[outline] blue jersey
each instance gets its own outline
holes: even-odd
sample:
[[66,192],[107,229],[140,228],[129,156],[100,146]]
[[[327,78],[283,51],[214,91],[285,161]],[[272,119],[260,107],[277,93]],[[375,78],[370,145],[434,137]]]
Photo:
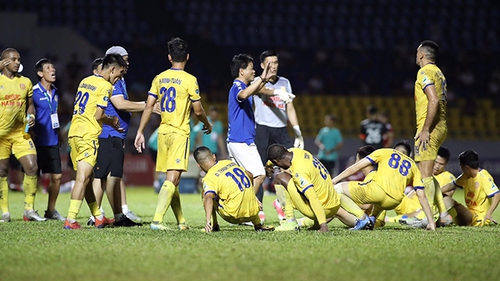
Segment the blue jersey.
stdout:
[[51,117],[51,114],[57,114],[58,104],[58,98],[57,89],[52,85],[53,89],[51,92],[47,90],[39,83],[33,87],[33,101],[36,112],[36,121],[33,130],[35,134],[35,138],[34,141],[36,146],[55,146],[59,144],[58,133],[60,128],[53,129]]
[[99,137],[100,138],[118,137],[124,140],[126,137],[132,114],[128,112],[120,110],[115,107],[112,102],[112,97],[121,95],[125,100],[129,100],[128,94],[126,88],[125,80],[122,78],[116,82],[116,83],[113,87],[113,92],[108,105],[105,110],[105,114],[111,116],[118,116],[120,124],[120,127],[125,130],[121,133],[119,132],[111,126],[103,123],[102,131]]
[[255,134],[255,122],[253,110],[253,96],[248,97],[247,99],[241,100],[237,97],[240,92],[247,88],[246,84],[238,80],[234,80],[233,84],[229,92],[228,103],[228,133],[227,142],[254,144]]

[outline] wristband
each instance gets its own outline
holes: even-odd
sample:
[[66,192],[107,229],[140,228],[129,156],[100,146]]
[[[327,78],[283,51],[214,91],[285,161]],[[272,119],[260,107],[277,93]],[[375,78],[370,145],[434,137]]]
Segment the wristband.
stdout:
[[301,132],[300,127],[299,125],[295,125],[291,128],[293,128],[294,132],[297,137],[301,137],[302,136]]

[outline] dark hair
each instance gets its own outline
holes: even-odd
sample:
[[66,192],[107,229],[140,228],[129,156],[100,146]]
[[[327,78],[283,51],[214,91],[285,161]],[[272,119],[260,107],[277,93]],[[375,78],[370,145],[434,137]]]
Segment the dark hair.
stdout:
[[272,160],[271,161],[275,160],[279,160],[283,159],[288,152],[288,150],[283,145],[277,144],[272,144],[272,145],[268,147],[267,152],[268,159]]
[[466,165],[472,168],[473,169],[478,169],[479,167],[479,160],[478,155],[475,151],[471,150],[467,150],[459,154],[459,157],[458,155],[460,165]]
[[373,104],[372,106],[371,104],[367,106],[366,111],[369,115],[375,115],[377,113],[377,109]]
[[43,58],[41,59],[35,63],[34,67],[35,71],[35,73],[39,81],[41,80],[41,77],[37,75],[39,71],[43,71],[43,66],[46,64],[52,64],[52,63],[49,59],[45,58]]
[[211,150],[208,147],[204,146],[200,146],[195,149],[193,153],[193,156],[197,163],[199,163],[207,160],[207,158],[212,156],[213,154]]
[[334,122],[338,121],[337,120],[335,116],[336,115],[331,114],[327,114],[325,117],[329,119]]
[[360,159],[364,158],[370,154],[375,151],[375,148],[369,145],[364,145],[366,146],[362,146],[357,150],[356,155],[358,155]]
[[437,155],[445,159],[447,163],[449,161],[451,154],[449,150],[445,147],[441,146],[442,147],[439,147]]
[[19,53],[16,49],[12,48],[7,48],[3,50],[1,54],[1,59],[7,58],[6,57],[7,53],[9,53],[14,52]]
[[102,66],[103,64],[102,68],[105,69],[109,68],[112,65],[123,67],[127,67],[127,63],[126,62],[121,55],[117,54],[107,54],[103,59]]
[[97,69],[100,64],[101,66],[103,62],[103,58],[96,58],[92,63],[92,70],[96,70]]
[[239,75],[239,70],[242,69],[246,69],[250,63],[253,63],[253,59],[250,55],[246,54],[239,54],[234,56],[231,62],[230,66],[231,74],[233,78],[237,78]]
[[438,50],[439,52],[439,47],[437,43],[433,41],[429,40],[425,40],[421,42],[420,47],[420,48],[424,48],[425,54],[428,59],[432,61],[435,61],[437,56]]
[[171,39],[167,44],[168,52],[170,55],[173,62],[183,62],[187,60],[188,51],[187,50],[188,46],[187,42],[182,39],[178,37]]
[[273,50],[267,50],[263,52],[262,52],[260,56],[260,62],[263,63],[264,63],[264,62],[267,57],[274,56],[278,57],[278,54]]
[[407,140],[402,140],[400,141],[394,145],[394,149],[397,149],[399,147],[403,147],[405,150],[405,154],[409,157],[412,151],[412,150],[411,146]]

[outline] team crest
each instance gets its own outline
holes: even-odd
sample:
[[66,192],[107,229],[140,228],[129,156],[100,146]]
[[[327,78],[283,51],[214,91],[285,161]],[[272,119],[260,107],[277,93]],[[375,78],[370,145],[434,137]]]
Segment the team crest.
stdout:
[[477,189],[481,188],[480,187],[480,183],[479,182],[475,182],[474,184],[474,188]]
[[20,84],[19,87],[20,85],[20,89],[24,90],[26,88],[25,84]]
[[181,161],[178,157],[175,161],[178,165]]

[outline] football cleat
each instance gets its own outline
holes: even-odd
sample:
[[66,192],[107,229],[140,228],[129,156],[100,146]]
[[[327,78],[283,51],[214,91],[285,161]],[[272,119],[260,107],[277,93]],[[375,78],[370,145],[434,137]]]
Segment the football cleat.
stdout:
[[137,223],[132,220],[126,216],[124,215],[122,215],[119,220],[115,221],[113,225],[117,227],[130,227],[139,226],[143,225],[141,223]]
[[77,221],[76,223],[76,221],[72,223],[70,222],[66,219],[64,226],[64,229],[72,230],[81,229],[81,227]]
[[285,219],[286,217],[284,212],[282,206],[276,198],[273,203],[273,207],[274,207],[278,215],[278,218],[280,221]]
[[363,219],[356,219],[355,226],[349,229],[350,230],[361,230],[366,229],[368,228],[370,224],[370,220],[369,216],[365,215],[364,214]]
[[0,222],[11,222],[11,219],[10,214],[8,211],[7,213],[3,213],[1,216]]
[[297,221],[292,221],[294,222],[289,221],[285,221],[279,226],[275,228],[275,231],[299,231],[299,226]]
[[162,224],[158,222],[153,222],[150,224],[150,228],[153,230],[157,230],[166,231],[170,230],[169,228]]
[[276,229],[272,226],[262,226],[258,227],[255,227],[255,230],[259,232],[269,231],[273,231]]
[[141,218],[134,214],[132,211],[128,210],[127,212],[124,212],[124,215],[131,220],[135,222],[140,222],[141,220]]
[[47,219],[40,216],[39,215],[36,210],[26,210],[24,211],[23,220],[26,221],[46,221]]
[[113,219],[106,218],[104,215],[103,217],[100,221],[98,218],[95,218],[95,227],[98,228],[105,228],[103,227],[108,226],[114,224],[115,220]]
[[189,230],[190,228],[185,222],[183,223],[178,224],[178,229],[182,231],[185,230]]
[[266,217],[264,212],[263,211],[259,211],[258,215],[259,215],[261,225],[262,224],[264,224]]
[[65,218],[56,210],[54,210],[54,211],[50,213],[47,211],[45,211],[45,215],[44,216],[46,219],[53,220],[65,221]]
[[451,215],[449,213],[446,217],[442,218],[442,217],[437,220],[436,222],[436,226],[439,227],[449,226],[449,225],[453,224],[453,219]]

